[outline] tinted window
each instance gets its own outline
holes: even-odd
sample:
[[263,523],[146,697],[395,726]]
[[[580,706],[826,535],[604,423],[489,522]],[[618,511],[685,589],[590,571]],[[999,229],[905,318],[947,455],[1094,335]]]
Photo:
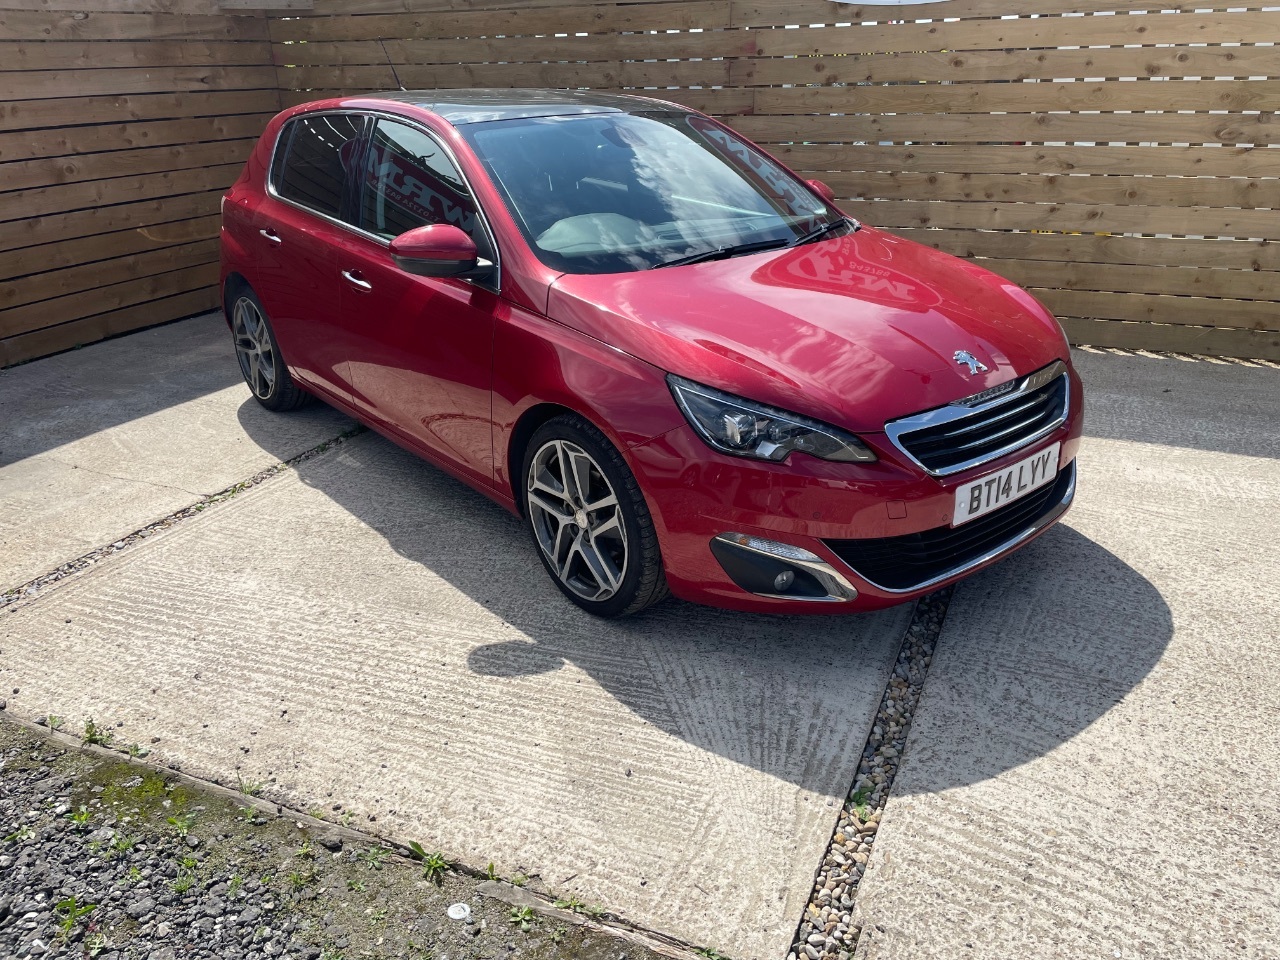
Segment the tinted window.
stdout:
[[343,114],[321,114],[292,120],[281,141],[285,154],[275,167],[273,185],[281,196],[334,217],[340,216],[344,183],[344,172],[351,169],[359,154],[359,137],[365,121],[362,116]]
[[534,253],[549,267],[573,273],[607,273],[646,269],[668,261],[740,244],[793,242],[819,227],[840,220],[842,216],[790,173],[746,142],[707,119],[686,114],[620,114],[535,118],[467,124],[460,128],[491,175]]
[[478,223],[475,203],[454,164],[435,140],[417,129],[391,121],[377,121],[366,160],[360,209],[359,227],[389,239],[417,226],[441,223],[456,225],[472,236],[482,253],[486,248]]

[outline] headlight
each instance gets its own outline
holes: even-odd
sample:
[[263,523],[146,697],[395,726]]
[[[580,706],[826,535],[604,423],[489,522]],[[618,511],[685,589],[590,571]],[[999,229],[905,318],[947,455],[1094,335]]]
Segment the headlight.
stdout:
[[783,461],[795,450],[821,459],[840,462],[873,462],[877,456],[856,437],[833,426],[760,404],[669,374],[668,383],[679,407],[702,439],[715,449],[727,454],[772,461]]

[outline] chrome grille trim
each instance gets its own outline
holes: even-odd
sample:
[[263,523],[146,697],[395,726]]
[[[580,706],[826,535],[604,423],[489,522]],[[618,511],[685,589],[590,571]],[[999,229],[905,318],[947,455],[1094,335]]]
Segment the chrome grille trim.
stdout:
[[[1070,413],[1070,388],[1066,363],[1056,361],[1050,365],[1023,378],[1014,390],[989,401],[968,405],[972,398],[886,423],[885,432],[892,444],[913,463],[934,477],[951,476],[996,460],[1029,446],[1049,435],[1065,423]],[[934,468],[927,465],[928,455],[921,451],[919,455],[911,450],[911,435],[924,430],[931,430],[955,423],[955,429],[946,435],[952,442],[944,449],[961,452],[1002,436],[1014,434],[1010,442],[978,456]],[[1062,394],[1059,408],[1046,424],[1029,434],[1016,434],[1017,429],[1026,429],[1044,415],[1044,411],[1009,427],[993,428],[1030,411],[1045,401],[1039,393],[1056,387],[1061,381]],[[978,440],[960,439],[964,434],[983,434]],[[935,438],[924,442],[936,447],[939,441]]]

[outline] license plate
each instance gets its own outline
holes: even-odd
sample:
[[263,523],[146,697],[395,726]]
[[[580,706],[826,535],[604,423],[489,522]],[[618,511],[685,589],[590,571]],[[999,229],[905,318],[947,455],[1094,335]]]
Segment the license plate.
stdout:
[[1056,443],[1006,468],[959,487],[955,494],[955,505],[952,525],[957,526],[980,517],[1020,498],[1052,482],[1057,476],[1061,443]]

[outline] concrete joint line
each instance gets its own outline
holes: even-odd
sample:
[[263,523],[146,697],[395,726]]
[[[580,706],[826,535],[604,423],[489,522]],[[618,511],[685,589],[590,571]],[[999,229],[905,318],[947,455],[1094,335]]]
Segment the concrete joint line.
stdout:
[[862,753],[856,777],[840,813],[833,836],[815,876],[813,889],[786,960],[848,960],[855,952],[864,921],[857,911],[856,897],[900,763],[914,712],[919,702],[953,590],[949,587],[920,600],[903,638],[893,670]]
[[101,561],[129,550],[154,535],[192,518],[212,506],[227,500],[302,462],[319,455],[365,431],[364,427],[358,425],[290,459],[271,466],[248,478],[213,494],[202,497],[197,501],[109,544],[104,545],[25,583],[6,590],[0,597],[0,609],[15,610],[36,598],[43,590],[95,566]]

